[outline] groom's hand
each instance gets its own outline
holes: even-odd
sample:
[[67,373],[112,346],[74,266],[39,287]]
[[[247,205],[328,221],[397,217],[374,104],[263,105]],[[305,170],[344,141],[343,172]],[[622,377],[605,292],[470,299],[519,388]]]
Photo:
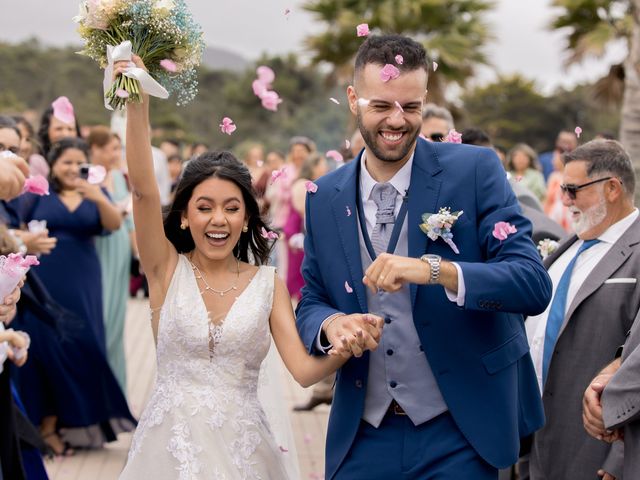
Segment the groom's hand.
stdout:
[[330,353],[333,355],[340,355],[348,359],[351,355],[359,357],[367,350],[375,350],[380,340],[384,323],[383,319],[377,315],[369,314],[352,314],[334,317],[323,326],[324,333],[333,347]]
[[362,282],[375,293],[379,289],[389,292],[398,292],[405,283],[423,284],[428,283],[430,276],[430,270],[429,265],[419,259],[384,253],[376,258],[366,271]]

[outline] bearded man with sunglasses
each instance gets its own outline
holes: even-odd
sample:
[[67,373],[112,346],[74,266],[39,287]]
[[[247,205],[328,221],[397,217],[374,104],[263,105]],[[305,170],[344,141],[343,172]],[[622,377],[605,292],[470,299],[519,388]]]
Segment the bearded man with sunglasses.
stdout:
[[594,140],[565,155],[564,164],[563,202],[571,213],[575,235],[564,242],[544,261],[553,283],[553,301],[541,315],[528,318],[525,324],[540,388],[542,393],[546,420],[545,426],[534,435],[530,460],[531,480],[590,479],[602,476],[606,479],[618,478],[621,472],[622,446],[620,442],[610,445],[590,437],[583,427],[582,400],[585,389],[602,368],[612,361],[619,346],[623,344],[640,306],[640,288],[637,284],[640,273],[640,223],[634,203],[635,177],[629,156],[618,142],[611,140]]

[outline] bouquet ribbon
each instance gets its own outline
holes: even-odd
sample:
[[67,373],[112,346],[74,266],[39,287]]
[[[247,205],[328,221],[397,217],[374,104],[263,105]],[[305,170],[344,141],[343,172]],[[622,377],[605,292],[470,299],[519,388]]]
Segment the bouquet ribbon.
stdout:
[[[125,41],[116,46],[107,45],[107,56],[108,64],[105,70],[103,85],[105,96],[105,107],[109,110],[113,110],[106,96],[112,85],[113,81],[113,77],[114,63],[118,61],[126,61],[130,62],[132,59],[132,45],[130,41]],[[141,68],[133,66],[126,69],[122,74],[128,77],[137,80],[140,84],[144,92],[152,96],[164,99],[168,98],[169,94],[166,89],[153,78],[148,72]]]

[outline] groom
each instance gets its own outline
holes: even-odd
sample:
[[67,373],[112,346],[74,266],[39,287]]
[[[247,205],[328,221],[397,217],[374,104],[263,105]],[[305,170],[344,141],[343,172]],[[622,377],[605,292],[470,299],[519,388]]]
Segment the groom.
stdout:
[[[447,143],[431,143],[418,138],[426,93],[428,64],[423,46],[406,37],[390,35],[367,38],[357,53],[353,85],[348,88],[349,103],[367,147],[354,161],[317,181],[318,191],[309,194],[306,204],[306,234],[303,273],[306,284],[297,312],[297,327],[306,346],[313,354],[325,354],[331,349],[353,357],[339,370],[327,435],[326,478],[343,480],[372,479],[497,479],[497,469],[516,462],[520,439],[543,425],[542,406],[521,315],[542,313],[550,299],[551,284],[530,237],[531,224],[523,217],[497,157],[490,149]],[[452,226],[448,244],[441,235],[431,240],[419,228],[424,213],[438,213],[441,208],[463,212]],[[366,312],[384,317],[384,329],[378,346]],[[508,222],[513,228],[498,233],[497,223]]]

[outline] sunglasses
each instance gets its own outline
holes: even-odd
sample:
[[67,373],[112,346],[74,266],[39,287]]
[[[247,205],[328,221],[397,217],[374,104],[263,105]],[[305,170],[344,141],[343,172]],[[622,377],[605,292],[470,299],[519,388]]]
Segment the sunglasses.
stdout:
[[591,181],[580,185],[570,184],[564,184],[560,185],[560,188],[563,193],[568,195],[570,199],[575,200],[577,195],[577,192],[582,189],[592,185],[598,183],[609,180],[615,177],[611,176]]
[[429,137],[432,141],[437,142],[442,142],[445,136],[441,133],[434,133],[430,135],[429,136]]

